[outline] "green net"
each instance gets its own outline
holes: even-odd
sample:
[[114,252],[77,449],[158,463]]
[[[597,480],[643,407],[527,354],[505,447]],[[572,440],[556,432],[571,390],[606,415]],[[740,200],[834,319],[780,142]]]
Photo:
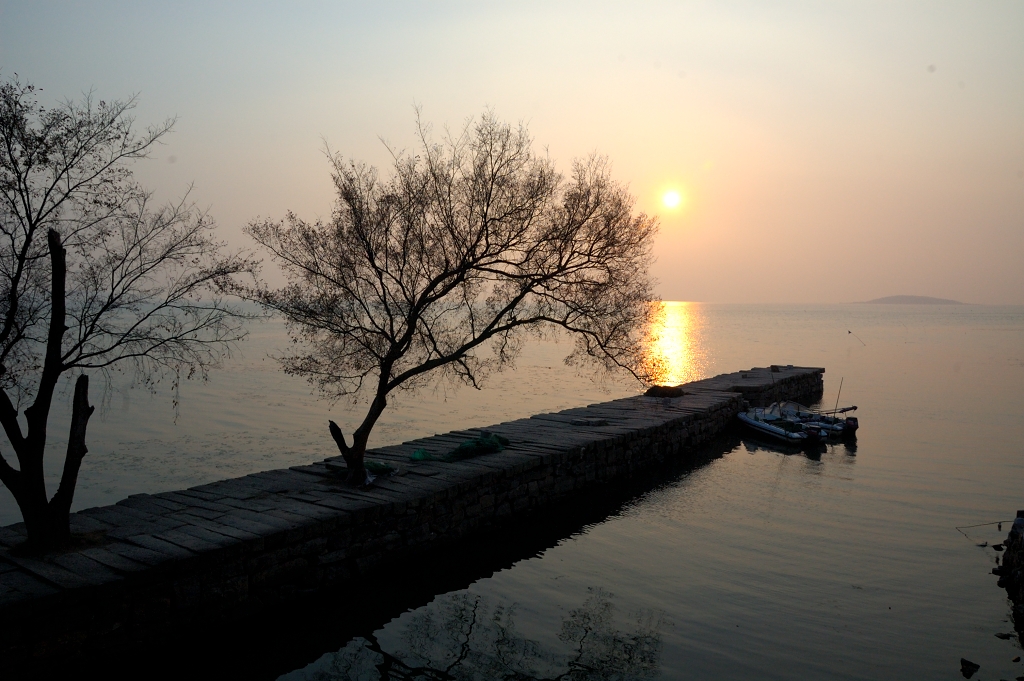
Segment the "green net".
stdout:
[[438,461],[453,462],[475,457],[483,454],[499,452],[511,443],[508,439],[499,435],[487,432],[483,432],[480,437],[465,441],[447,454],[436,456],[423,449],[417,449],[410,456],[411,461]]
[[365,469],[374,475],[382,476],[383,475],[388,475],[394,472],[395,468],[386,463],[378,461],[366,460],[364,464]]
[[424,449],[416,449],[409,457],[411,461],[433,461],[438,459]]

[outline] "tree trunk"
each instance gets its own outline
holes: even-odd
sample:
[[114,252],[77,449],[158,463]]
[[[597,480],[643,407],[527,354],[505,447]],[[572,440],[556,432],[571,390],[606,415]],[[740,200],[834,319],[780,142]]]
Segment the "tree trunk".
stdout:
[[73,402],[73,408],[67,450],[62,476],[57,493],[47,502],[42,464],[43,451],[19,452],[19,459],[33,463],[23,467],[11,489],[22,512],[28,537],[28,548],[34,551],[44,551],[64,545],[71,539],[70,522],[70,510],[82,461],[88,450],[85,444],[87,425],[95,407],[88,405],[88,376],[83,374],[77,379]]
[[81,464],[88,450],[85,444],[86,432],[88,421],[95,408],[88,404],[88,376],[82,373],[76,381],[68,443],[62,478],[56,493],[49,503],[51,524],[58,540],[65,541],[70,539],[69,515]]
[[346,480],[352,484],[359,485],[364,485],[367,479],[364,458],[369,435],[376,422],[386,407],[387,403],[385,395],[379,393],[373,401],[363,421],[353,434],[353,443],[351,447],[346,444],[344,436],[338,425],[333,421],[329,421],[329,429],[346,463],[348,470]]
[[27,547],[34,551],[41,552],[53,547],[57,542],[52,531],[52,525],[49,521],[48,505],[46,501],[45,489],[40,493],[37,484],[29,484],[42,480],[41,470],[37,474],[32,468],[27,471],[22,468],[22,494],[18,496],[18,502],[23,517],[28,538]]
[[0,475],[15,497],[24,518],[29,548],[35,551],[44,551],[67,543],[70,538],[70,509],[82,460],[87,452],[85,441],[87,425],[94,408],[88,404],[88,376],[82,374],[76,382],[67,452],[61,481],[57,492],[51,500],[47,499],[43,464],[47,434],[47,423],[56,384],[65,369],[62,357],[62,341],[67,328],[65,324],[66,269],[65,250],[56,231],[50,229],[47,235],[51,265],[51,309],[45,357],[40,381],[33,404],[25,410],[27,433],[23,437],[16,410],[5,393],[0,401],[0,419],[17,456],[20,469],[16,471],[4,463],[0,468]]

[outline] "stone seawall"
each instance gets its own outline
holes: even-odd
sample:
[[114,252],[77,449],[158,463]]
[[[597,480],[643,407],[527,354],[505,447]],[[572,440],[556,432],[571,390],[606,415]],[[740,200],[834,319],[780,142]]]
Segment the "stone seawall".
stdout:
[[[447,543],[463,541],[513,518],[523,518],[568,496],[669,461],[684,461],[728,427],[745,402],[759,404],[777,399],[820,399],[824,369],[776,366],[724,375],[688,384],[679,398],[637,396],[495,425],[484,429],[455,432],[368,451],[367,458],[397,467],[397,474],[377,479],[370,488],[354,488],[341,481],[337,457],[310,465],[269,471],[167,493],[134,495],[116,504],[73,513],[72,528],[81,541],[75,549],[43,556],[27,556],[16,549],[25,536],[19,524],[0,529],[0,658],[9,669],[41,659],[65,659],[158,636],[164,630],[241,616],[329,586],[335,586]],[[503,451],[456,462],[411,462],[409,456],[418,448],[440,456],[483,430],[506,437],[511,444]]]

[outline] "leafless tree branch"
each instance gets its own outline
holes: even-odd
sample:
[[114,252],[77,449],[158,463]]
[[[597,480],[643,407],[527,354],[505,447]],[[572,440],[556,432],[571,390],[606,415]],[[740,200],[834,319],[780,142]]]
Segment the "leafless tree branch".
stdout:
[[[218,361],[221,352],[244,337],[245,314],[225,301],[220,292],[226,279],[254,270],[256,264],[239,254],[223,255],[223,244],[213,237],[214,222],[185,195],[179,202],[153,208],[151,195],[134,180],[129,162],[145,157],[174,124],[173,118],[138,133],[131,114],[137,99],[98,103],[92,93],[49,109],[38,103],[35,88],[16,79],[0,83],[0,422],[18,458],[19,469],[0,462],[0,479],[14,493],[25,519],[30,542],[45,548],[69,536],[68,515],[81,462],[86,453],[85,436],[89,415],[87,370],[101,370],[126,361],[147,381],[166,371],[203,374]],[[58,379],[67,373],[78,374],[64,474],[56,496],[47,499],[42,464],[51,401]],[[24,433],[18,417],[18,405],[29,400]]]
[[607,368],[623,368],[644,379],[640,340],[652,310],[652,282],[648,272],[657,220],[633,211],[633,198],[612,178],[607,160],[596,156],[574,162],[569,178],[559,175],[550,159],[535,153],[526,127],[504,124],[490,112],[436,143],[421,120],[416,119],[419,145],[415,155],[393,152],[391,175],[383,180],[374,168],[329,155],[338,200],[330,220],[307,223],[290,212],[283,221],[255,221],[246,230],[283,270],[289,283],[280,289],[240,284],[231,289],[284,316],[299,351],[281,359],[286,371],[308,377],[326,397],[338,398],[366,391],[372,402],[366,417],[353,436],[353,476],[359,480],[366,440],[391,391],[421,386],[429,374],[477,386],[490,373],[511,365],[521,347],[521,335],[558,327],[578,337],[571,361],[592,361]]

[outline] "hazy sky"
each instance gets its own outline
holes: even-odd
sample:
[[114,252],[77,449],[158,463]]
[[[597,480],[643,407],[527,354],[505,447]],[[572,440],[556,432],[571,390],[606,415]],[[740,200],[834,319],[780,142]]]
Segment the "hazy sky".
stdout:
[[[524,122],[563,170],[574,157],[596,150],[612,158],[616,176],[630,185],[641,209],[661,215],[656,273],[663,298],[723,302],[844,302],[897,294],[929,295],[973,302],[1024,304],[1024,2],[838,2],[504,3],[286,3],[0,2],[0,77],[20,76],[43,88],[48,104],[91,88],[104,100],[139,94],[138,120],[147,124],[178,115],[174,136],[137,170],[142,179],[167,199],[195,182],[194,198],[211,211],[232,243],[244,244],[241,227],[255,216],[280,217],[288,208],[307,218],[328,214],[334,199],[321,139],[346,156],[384,166],[389,158],[378,136],[399,147],[412,145],[415,104],[428,122],[456,126],[490,106],[505,120]],[[684,195],[683,208],[667,210],[660,198],[673,187]]]

